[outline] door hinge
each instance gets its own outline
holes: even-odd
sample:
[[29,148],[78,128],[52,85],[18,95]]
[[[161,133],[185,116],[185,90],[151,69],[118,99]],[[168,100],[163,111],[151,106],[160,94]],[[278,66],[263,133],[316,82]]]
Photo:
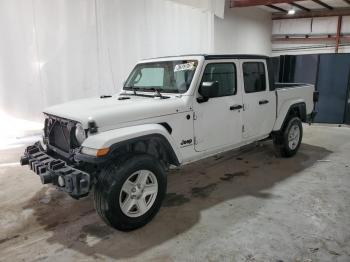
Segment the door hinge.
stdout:
[[193,119],[196,120],[197,120],[197,116],[195,112],[193,112]]
[[242,133],[244,133],[245,132],[245,128],[243,124],[242,126]]

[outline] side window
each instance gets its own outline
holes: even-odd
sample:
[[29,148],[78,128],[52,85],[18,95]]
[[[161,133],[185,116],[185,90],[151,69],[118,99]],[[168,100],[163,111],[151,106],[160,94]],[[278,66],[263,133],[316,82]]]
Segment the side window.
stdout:
[[218,82],[219,86],[219,88],[218,93],[213,97],[217,97],[228,96],[236,94],[236,69],[235,64],[231,63],[214,63],[212,64],[208,64],[205,69],[202,79],[201,83],[206,82]]
[[266,76],[264,63],[260,62],[244,62],[243,65],[244,85],[245,93],[249,93],[265,91],[266,89]]

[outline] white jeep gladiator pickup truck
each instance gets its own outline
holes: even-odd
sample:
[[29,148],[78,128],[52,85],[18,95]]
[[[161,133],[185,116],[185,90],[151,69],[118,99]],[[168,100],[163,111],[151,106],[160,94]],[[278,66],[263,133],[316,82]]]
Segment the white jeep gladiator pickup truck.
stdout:
[[312,85],[302,84],[274,84],[269,57],[250,55],[186,55],[145,60],[138,63],[132,71],[119,94],[79,100],[51,107],[45,110],[45,125],[42,140],[27,148],[21,158],[21,165],[29,165],[30,169],[39,175],[43,184],[52,184],[77,199],[86,196],[92,189],[97,212],[106,223],[117,229],[125,231],[136,229],[146,224],[156,215],[166,194],[167,182],[167,171],[170,166],[179,166],[264,139],[271,138],[282,156],[289,157],[296,153],[302,140],[302,122],[307,122],[314,117],[314,104],[319,96]]

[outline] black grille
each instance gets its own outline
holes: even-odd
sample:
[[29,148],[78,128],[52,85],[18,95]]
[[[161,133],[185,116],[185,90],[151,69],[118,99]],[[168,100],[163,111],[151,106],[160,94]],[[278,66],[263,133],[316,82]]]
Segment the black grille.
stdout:
[[45,130],[45,135],[48,139],[48,144],[66,152],[69,152],[71,148],[72,149],[77,147],[74,138],[74,131],[75,125],[76,124],[71,121],[63,119],[56,118],[52,118],[50,117],[46,122],[45,120],[46,125]]

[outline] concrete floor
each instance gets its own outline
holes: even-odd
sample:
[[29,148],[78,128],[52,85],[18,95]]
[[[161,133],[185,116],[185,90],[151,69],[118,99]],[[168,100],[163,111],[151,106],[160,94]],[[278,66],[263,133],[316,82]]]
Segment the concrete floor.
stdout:
[[151,223],[141,229],[128,233],[118,232],[105,225],[95,213],[91,197],[76,201],[48,186],[42,186],[38,178],[26,168],[12,163],[17,161],[24,147],[0,150],[0,261],[32,261],[121,260],[126,259],[134,261],[312,261],[350,261],[350,129],[346,127],[305,126],[304,140],[299,152],[295,157],[288,159],[279,159],[274,156],[271,142],[267,142],[255,148],[247,150],[239,154],[231,152],[186,166],[181,171],[172,171],[169,177],[168,195],[160,212]]

